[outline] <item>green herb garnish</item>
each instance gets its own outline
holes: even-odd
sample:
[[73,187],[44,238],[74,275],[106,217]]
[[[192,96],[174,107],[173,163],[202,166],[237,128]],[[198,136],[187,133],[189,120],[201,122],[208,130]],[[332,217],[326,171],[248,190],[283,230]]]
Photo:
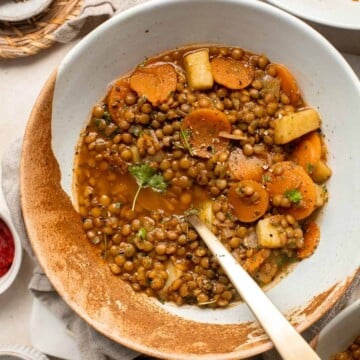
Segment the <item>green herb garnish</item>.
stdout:
[[139,187],[138,188],[133,200],[132,209],[134,212],[136,202],[141,189],[144,188],[149,187],[153,190],[158,192],[162,192],[166,190],[168,184],[164,180],[162,175],[156,173],[156,170],[152,168],[148,163],[144,163],[142,164],[138,164],[129,166],[129,172],[134,176]]
[[141,239],[144,240],[146,239],[147,231],[144,227],[141,227],[138,231],[136,235],[137,236]]
[[199,214],[199,209],[195,208],[192,203],[191,207],[184,211],[184,216],[188,216],[197,215]]
[[306,165],[306,169],[308,174],[312,174],[314,170],[314,166],[310,163],[307,163]]
[[262,177],[263,183],[267,183],[271,181],[271,177],[268,175],[263,175],[263,179]]
[[301,192],[297,189],[292,189],[287,191],[286,191],[284,195],[290,202],[298,204],[296,203],[298,203],[302,200],[302,196]]
[[180,134],[183,141],[185,147],[188,151],[191,156],[194,156],[193,150],[189,142],[189,139],[191,135],[191,131],[188,129],[183,130],[180,126]]
[[110,124],[111,120],[111,117],[109,112],[108,111],[104,111],[102,118],[106,121],[107,124]]
[[139,125],[131,125],[129,129],[129,133],[130,133],[136,137],[139,137],[142,133],[143,131],[141,126]]

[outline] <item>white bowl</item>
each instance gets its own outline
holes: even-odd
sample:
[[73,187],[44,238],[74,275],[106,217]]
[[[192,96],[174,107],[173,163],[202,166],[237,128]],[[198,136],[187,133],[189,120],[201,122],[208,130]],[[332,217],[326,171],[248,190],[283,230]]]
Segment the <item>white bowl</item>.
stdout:
[[348,0],[328,0],[324,1],[320,0],[266,0],[268,2],[302,18],[333,27],[347,29],[360,30],[360,4],[358,1]]
[[360,335],[360,298],[342,311],[327,324],[323,329],[320,334],[316,348],[316,351],[321,359],[327,360],[337,353],[345,351],[350,344],[354,341],[356,337]]
[[[358,139],[360,111],[360,83],[353,71],[340,54],[319,34],[300,20],[270,5],[251,0],[196,0],[166,1],[149,2],[119,14],[99,27],[72,49],[58,68],[52,110],[52,147],[61,171],[61,186],[72,199],[72,174],[74,154],[79,135],[89,115],[93,104],[105,94],[108,84],[114,79],[132,69],[146,57],[181,45],[195,43],[219,43],[239,46],[257,53],[265,53],[272,61],[286,64],[297,78],[307,102],[320,110],[323,120],[323,128],[330,149],[329,163],[334,173],[329,183],[330,200],[318,218],[321,229],[321,242],[314,255],[301,263],[287,276],[267,293],[276,306],[291,319],[298,331],[304,330],[323,315],[336,301],[349,285],[360,263],[358,244],[360,225],[355,209],[360,209],[360,163],[358,153]],[[86,245],[81,245],[81,267],[77,266],[78,262],[75,248],[80,247],[79,238],[64,241],[64,246],[59,246],[58,234],[52,229],[50,239],[46,240],[45,226],[34,206],[28,224],[33,245],[42,266],[61,295],[80,315],[99,331],[122,344],[154,356],[177,359],[217,359],[244,358],[269,349],[271,344],[244,303],[225,309],[210,310],[189,306],[178,307],[153,301],[139,294],[133,295],[119,279],[108,280],[105,266],[92,270]],[[34,131],[37,117],[48,110],[41,103],[51,91],[49,84],[38,104],[31,120]],[[89,298],[93,283],[104,285],[104,277],[112,284]],[[137,306],[142,308],[142,319],[127,317],[126,313]],[[235,345],[231,343],[231,337],[243,330],[244,340]],[[158,327],[144,333],[144,320],[149,327],[158,323]],[[31,191],[23,181],[23,191]],[[75,280],[79,278],[81,270],[81,288]],[[178,340],[176,346],[172,343],[174,335]],[[56,256],[56,248],[63,252]],[[217,334],[210,339],[208,333]],[[190,337],[194,329],[200,329]],[[26,203],[25,209],[33,204]],[[228,334],[227,339],[219,340]],[[215,344],[222,341],[221,347]]]
[[14,282],[19,272],[22,259],[22,246],[18,235],[11,221],[10,216],[7,210],[0,209],[0,219],[7,225],[11,232],[13,237],[15,248],[13,263],[7,273],[0,277],[0,294],[4,293]]

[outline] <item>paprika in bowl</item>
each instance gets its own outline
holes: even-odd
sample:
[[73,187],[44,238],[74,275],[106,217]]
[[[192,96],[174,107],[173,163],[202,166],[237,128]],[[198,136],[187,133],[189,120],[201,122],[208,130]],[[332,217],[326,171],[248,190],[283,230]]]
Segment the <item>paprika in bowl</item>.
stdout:
[[0,214],[0,294],[4,293],[13,283],[19,271],[21,263],[22,257],[22,248],[20,240],[18,235],[10,219],[10,217],[7,211],[1,209]]

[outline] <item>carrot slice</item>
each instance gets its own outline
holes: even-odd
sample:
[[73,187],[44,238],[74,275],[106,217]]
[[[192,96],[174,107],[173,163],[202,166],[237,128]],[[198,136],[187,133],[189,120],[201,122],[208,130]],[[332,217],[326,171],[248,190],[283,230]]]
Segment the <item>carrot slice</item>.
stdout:
[[182,131],[194,155],[205,158],[210,158],[213,154],[226,149],[229,143],[229,139],[219,137],[219,132],[224,131],[230,133],[231,131],[231,125],[225,114],[215,109],[204,108],[195,110],[185,117],[182,124]]
[[299,106],[303,104],[301,96],[300,91],[295,78],[288,68],[282,64],[272,64],[273,67],[274,65],[277,71],[277,75],[280,79],[281,83],[281,90],[289,97],[290,101],[291,104],[295,106]]
[[271,253],[272,252],[268,249],[261,249],[256,252],[250,257],[246,259],[243,265],[244,269],[249,272],[252,273],[259,269],[260,267],[270,255]]
[[261,183],[262,177],[264,172],[263,167],[267,162],[263,159],[254,155],[249,156],[245,156],[240,148],[235,149],[237,150],[232,151],[229,157],[229,168],[232,175],[235,179],[240,180],[248,179],[257,181]]
[[129,79],[127,76],[126,78],[122,78],[117,80],[112,87],[108,95],[108,106],[109,112],[113,120],[114,120],[117,124],[122,117],[122,109],[125,104],[125,98],[127,94],[130,90]]
[[306,218],[314,211],[317,198],[315,184],[303,168],[291,161],[284,161],[276,164],[271,168],[268,174],[268,180],[265,184],[271,198],[277,195],[285,196],[291,192],[297,191],[302,199],[298,202],[293,202],[289,208],[281,208],[282,213],[293,215],[296,220],[300,220]]
[[[265,214],[267,210],[269,202],[269,197],[267,192],[260,183],[253,180],[241,180],[243,181],[233,184],[230,188],[228,194],[228,199],[229,203],[233,206],[235,214],[240,221],[247,223],[252,222],[258,219]],[[253,191],[253,195],[246,195],[247,191],[251,188]]]
[[291,154],[290,159],[295,162],[301,166],[310,174],[313,172],[314,166],[318,163],[321,158],[322,154],[322,142],[319,133],[315,132],[312,132],[302,137],[295,147]]
[[249,62],[238,61],[231,58],[217,57],[210,62],[211,67],[211,71],[215,81],[216,82],[230,89],[236,90],[244,88],[252,82],[254,78],[254,68]]
[[320,230],[317,224],[313,222],[310,222],[307,226],[305,230],[304,237],[304,246],[300,249],[298,250],[297,254],[298,258],[303,259],[312,255],[316,249],[320,241]]
[[155,106],[167,100],[171,93],[176,90],[177,82],[177,77],[176,72],[173,66],[169,64],[156,64],[145,67],[141,67],[137,68],[130,78],[130,86],[139,96],[143,96]]

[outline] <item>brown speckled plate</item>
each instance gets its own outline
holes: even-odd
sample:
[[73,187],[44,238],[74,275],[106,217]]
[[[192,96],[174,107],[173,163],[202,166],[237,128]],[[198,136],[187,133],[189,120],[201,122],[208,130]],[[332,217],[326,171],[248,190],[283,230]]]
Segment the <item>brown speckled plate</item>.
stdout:
[[[30,118],[24,139],[21,166],[21,183],[22,205],[26,225],[32,245],[41,265],[54,286],[67,303],[86,321],[100,332],[117,342],[129,347],[156,357],[176,359],[188,359],[191,354],[191,359],[234,359],[245,358],[270,349],[271,345],[261,329],[254,323],[231,325],[204,324],[183,319],[166,312],[145,296],[134,292],[129,285],[113,276],[93,248],[85,238],[80,217],[73,208],[70,200],[61,188],[59,168],[52,152],[50,140],[51,107],[55,78],[54,74],[47,82],[38,99]],[[320,317],[330,308],[350,284],[354,274],[344,282],[319,295],[301,312],[292,317],[296,324],[302,316],[306,315],[306,322],[302,322],[298,329],[303,330]]]
[[[355,157],[344,157],[356,147],[345,150],[344,146],[357,143],[357,136],[350,126],[338,126],[340,117],[349,118],[360,111],[359,102],[351,99],[359,100],[360,89],[350,68],[328,43],[299,21],[271,6],[252,0],[220,0],[214,1],[184,0],[150,2],[112,19],[96,30],[72,51],[55,74],[48,80],[33,109],[24,138],[21,166],[21,192],[23,213],[31,243],[42,267],[59,294],[80,316],[98,331],[118,343],[152,356],[169,359],[216,359],[221,360],[246,358],[271,348],[271,344],[261,328],[250,316],[244,317],[246,306],[242,304],[227,310],[176,309],[133,291],[129,285],[111,274],[106,264],[85,238],[80,217],[73,208],[70,198],[60,185],[61,172],[53,151],[52,136],[60,150],[63,139],[68,139],[70,124],[65,124],[67,131],[51,132],[52,122],[61,127],[67,121],[84,121],[93,100],[84,105],[83,99],[87,99],[94,86],[99,86],[97,79],[112,68],[121,72],[114,64],[138,63],[142,55],[138,53],[135,60],[127,55],[142,51],[149,55],[180,44],[204,41],[222,14],[221,24],[226,23],[228,27],[222,27],[221,36],[216,33],[211,40],[229,44],[239,41],[238,45],[256,51],[263,51],[273,59],[284,62],[295,69],[310,103],[318,107],[326,120],[324,129],[335,152],[332,161],[334,175],[330,193],[332,197],[321,220],[323,238],[315,255],[301,264],[270,291],[269,295],[300,332],[306,329],[330,309],[348,287],[355,276],[359,258],[354,241],[357,235],[358,218],[352,211],[347,217],[347,227],[341,220],[350,197],[356,207],[359,199],[356,191],[348,194],[343,187],[357,189],[356,183],[341,170],[341,166],[350,166],[354,169],[360,168]],[[343,82],[332,88],[328,73],[332,74],[335,68]],[[289,40],[291,36],[301,38],[303,48],[295,49]],[[341,86],[348,97],[338,96],[336,104],[328,101],[329,96],[335,98]],[[306,63],[306,48],[322,66],[314,66],[314,60]],[[257,35],[258,28],[254,19],[261,18],[263,37]],[[223,314],[234,314],[226,323],[221,323]],[[276,41],[270,37],[269,29],[277,30]],[[66,159],[72,161],[73,151],[71,146]],[[194,22],[201,25],[195,34],[192,26]],[[86,110],[81,114],[76,114],[81,106]],[[239,31],[239,25],[246,26],[246,31]],[[297,308],[288,304],[298,301]],[[212,321],[215,313],[219,321]],[[54,87],[59,98],[54,98]],[[326,97],[321,90],[326,87]],[[166,31],[171,24],[173,31]],[[60,114],[65,120],[56,118]],[[349,229],[346,236],[341,236]]]

